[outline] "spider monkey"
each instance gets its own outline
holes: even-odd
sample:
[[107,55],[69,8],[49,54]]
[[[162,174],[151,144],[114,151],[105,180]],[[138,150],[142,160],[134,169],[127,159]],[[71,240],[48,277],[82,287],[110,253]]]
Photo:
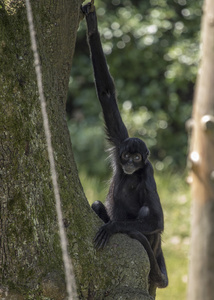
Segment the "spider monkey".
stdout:
[[99,249],[104,247],[107,243],[111,235],[118,233],[124,233],[140,242],[146,250],[150,261],[151,268],[149,276],[151,282],[156,286],[160,288],[165,288],[168,284],[168,280],[166,267],[161,245],[161,233],[164,228],[163,213],[159,197],[157,191],[153,173],[153,168],[148,158],[149,154],[149,150],[144,142],[137,138],[129,138],[127,130],[123,122],[117,105],[115,88],[113,80],[109,72],[103,51],[98,30],[96,12],[93,3],[88,3],[81,8],[86,18],[88,33],[88,40],[94,72],[95,82],[98,97],[102,107],[106,129],[107,138],[112,146],[111,153],[111,160],[113,171],[113,175],[107,197],[105,207],[99,200],[93,203],[92,208],[96,213],[105,223],[99,230],[94,238],[95,247]]

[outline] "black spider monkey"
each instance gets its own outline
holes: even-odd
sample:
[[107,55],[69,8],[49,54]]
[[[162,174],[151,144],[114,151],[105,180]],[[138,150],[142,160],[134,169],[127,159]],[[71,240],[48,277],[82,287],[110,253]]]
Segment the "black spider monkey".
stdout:
[[120,115],[116,100],[116,94],[113,80],[109,72],[103,51],[98,30],[96,12],[93,3],[89,3],[81,8],[87,20],[89,46],[93,65],[96,86],[98,97],[102,107],[106,128],[107,137],[113,147],[111,150],[111,159],[113,170],[113,176],[111,182],[110,189],[106,201],[106,208],[99,200],[93,203],[92,208],[105,223],[99,230],[95,237],[95,245],[98,249],[104,247],[107,243],[111,235],[117,233],[125,233],[131,237],[138,240],[145,248],[149,256],[151,268],[150,273],[150,279],[153,284],[158,287],[163,288],[168,285],[168,280],[165,262],[161,247],[161,233],[164,228],[163,213],[154,178],[152,165],[148,159],[149,151],[145,143],[141,140],[137,138],[129,138],[127,130]]

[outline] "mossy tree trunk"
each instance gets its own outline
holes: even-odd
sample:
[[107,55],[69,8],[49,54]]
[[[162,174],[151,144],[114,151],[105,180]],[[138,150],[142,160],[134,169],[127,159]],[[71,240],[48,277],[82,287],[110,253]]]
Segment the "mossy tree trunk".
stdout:
[[[63,267],[50,171],[42,120],[29,34],[25,4],[23,0],[11,1],[0,1],[0,189],[0,297],[8,299],[13,295],[15,299],[41,299],[45,297],[53,299],[64,299],[66,294]],[[39,51],[42,67],[43,83],[52,136],[52,141],[58,176],[64,221],[69,244],[69,251],[75,271],[79,299],[119,299],[153,299],[148,293],[148,284],[149,262],[144,250],[138,242],[132,240],[126,236],[116,235],[112,238],[109,246],[103,251],[96,252],[93,245],[93,238],[101,222],[91,210],[82,190],[72,153],[71,143],[65,117],[65,103],[70,70],[79,20],[80,2],[76,0],[54,1],[31,1]]]
[[194,102],[193,115],[193,131],[191,143],[191,149],[189,157],[190,164],[192,171],[192,186],[193,208],[192,235],[189,289],[188,299],[195,300],[202,300],[200,299],[212,300],[214,293],[214,210],[214,4],[213,0],[206,0],[204,4],[204,12],[202,24],[202,58],[200,70],[198,75],[197,86]]

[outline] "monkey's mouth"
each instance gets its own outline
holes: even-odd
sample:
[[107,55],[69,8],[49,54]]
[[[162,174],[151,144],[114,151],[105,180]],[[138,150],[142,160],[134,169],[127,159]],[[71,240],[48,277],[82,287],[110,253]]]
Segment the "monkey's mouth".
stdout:
[[122,166],[124,173],[128,175],[132,175],[136,170],[137,172],[137,168],[135,166],[131,165],[124,165],[126,166]]

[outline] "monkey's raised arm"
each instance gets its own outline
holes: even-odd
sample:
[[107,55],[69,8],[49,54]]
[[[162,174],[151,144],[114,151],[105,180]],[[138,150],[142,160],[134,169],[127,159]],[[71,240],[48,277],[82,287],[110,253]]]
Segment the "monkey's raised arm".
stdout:
[[109,72],[105,57],[103,51],[98,30],[97,23],[97,18],[95,8],[91,6],[91,2],[82,7],[82,10],[86,17],[87,24],[88,30],[88,38],[92,61],[94,71],[95,81],[98,97],[102,107],[108,138],[115,146],[119,146],[121,142],[128,138],[128,133],[120,115],[116,100],[116,95],[114,83],[112,78]]

